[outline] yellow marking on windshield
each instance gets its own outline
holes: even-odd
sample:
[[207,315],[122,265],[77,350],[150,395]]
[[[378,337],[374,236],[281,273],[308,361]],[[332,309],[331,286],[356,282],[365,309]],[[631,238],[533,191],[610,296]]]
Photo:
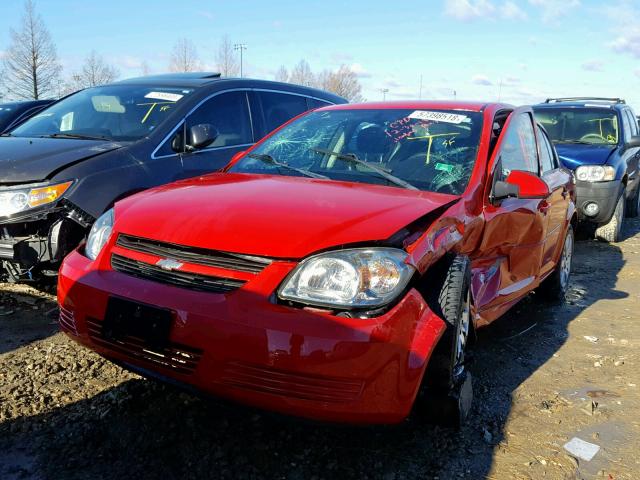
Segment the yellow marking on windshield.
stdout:
[[159,111],[163,112],[170,108],[171,105],[175,104],[175,102],[151,102],[147,103],[140,103],[136,106],[150,106],[148,110],[142,119],[140,124],[144,124],[154,109],[158,105],[162,105]]
[[[460,132],[456,132],[454,133],[449,133],[428,135],[416,137],[408,137],[407,140],[419,140],[428,139],[428,145],[426,155],[426,165],[430,164],[430,158],[433,141],[435,138],[444,137],[448,137],[460,135]],[[445,142],[445,146],[450,147],[453,143],[454,139],[449,140]]]
[[[606,118],[599,118],[588,120],[587,119],[587,123],[594,122],[598,122],[599,136],[611,143],[617,143],[618,139],[617,137],[618,133],[617,128],[617,122],[615,117],[613,118],[608,117]],[[611,122],[613,128],[615,133],[615,137],[611,134],[605,135],[603,128],[603,122]]]

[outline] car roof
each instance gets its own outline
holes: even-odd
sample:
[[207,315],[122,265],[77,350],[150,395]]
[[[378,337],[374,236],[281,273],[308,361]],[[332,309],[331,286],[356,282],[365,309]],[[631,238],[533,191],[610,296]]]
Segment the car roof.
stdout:
[[[252,87],[259,88],[277,88],[283,90],[287,90],[337,103],[346,102],[346,99],[330,92],[304,86],[288,83],[267,80],[247,78],[221,77],[221,74],[213,72],[188,72],[184,73],[174,73],[154,75],[132,78],[119,81],[113,83],[110,85],[140,85],[162,87],[191,88],[198,88],[214,84],[245,83],[251,83]],[[237,88],[241,88],[240,84]]]
[[614,109],[619,110],[626,107],[626,103],[623,99],[617,98],[584,97],[582,98],[565,98],[555,99],[551,98],[534,106],[535,109],[550,108],[593,108]]
[[481,112],[490,106],[513,108],[512,106],[494,102],[447,101],[408,100],[410,101],[395,101],[371,102],[351,104],[347,104],[325,107],[321,110],[329,110],[338,109],[343,110],[382,109],[415,109],[422,110],[426,109],[445,110],[459,110],[477,112]]
[[187,87],[196,88],[207,84],[220,78],[222,74],[215,72],[183,72],[181,73],[171,73],[145,76],[126,79],[115,82],[112,84],[125,85],[143,85],[152,84],[157,86],[178,87]]
[[56,100],[48,99],[46,100],[30,100],[10,102],[0,103],[0,107],[11,107],[15,108],[20,107],[26,107],[40,105],[45,105],[54,102]]

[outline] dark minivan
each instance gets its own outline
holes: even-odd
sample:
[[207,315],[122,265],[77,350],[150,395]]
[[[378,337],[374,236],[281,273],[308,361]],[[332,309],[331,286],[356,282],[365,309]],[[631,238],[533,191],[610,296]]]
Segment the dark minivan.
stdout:
[[54,104],[0,138],[0,253],[5,279],[10,281],[29,280],[45,275],[55,275],[59,261],[82,241],[95,219],[121,198],[151,187],[219,170],[226,165],[234,154],[245,149],[291,118],[310,109],[328,105],[346,103],[345,99],[330,93],[306,87],[262,80],[221,78],[215,73],[181,73],[136,78],[80,91]]
[[30,101],[23,101],[0,104],[0,134],[10,130],[45,108],[47,106],[54,102],[54,100],[32,100]]

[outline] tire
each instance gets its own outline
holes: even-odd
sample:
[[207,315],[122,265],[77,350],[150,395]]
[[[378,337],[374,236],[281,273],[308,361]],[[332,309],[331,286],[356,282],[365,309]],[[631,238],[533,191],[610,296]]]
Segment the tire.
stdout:
[[626,205],[626,216],[630,218],[636,218],[640,213],[640,183],[636,188],[635,194],[631,198],[627,200]]
[[467,257],[459,256],[452,261],[446,272],[435,303],[439,314],[446,324],[446,329],[431,357],[423,382],[424,392],[421,402],[429,422],[449,427],[459,428],[466,420],[470,412],[473,396],[471,376],[466,368],[465,362],[467,354],[468,343],[473,334],[473,324],[471,316],[471,300],[470,283],[471,273],[470,262]]
[[624,189],[618,199],[612,217],[609,222],[598,227],[595,232],[595,236],[598,240],[611,243],[615,243],[621,240],[621,233],[624,220],[625,200]]
[[561,254],[555,269],[552,274],[543,281],[539,287],[538,292],[544,300],[554,302],[560,302],[564,301],[568,290],[572,263],[575,238],[573,227],[569,224],[565,237]]

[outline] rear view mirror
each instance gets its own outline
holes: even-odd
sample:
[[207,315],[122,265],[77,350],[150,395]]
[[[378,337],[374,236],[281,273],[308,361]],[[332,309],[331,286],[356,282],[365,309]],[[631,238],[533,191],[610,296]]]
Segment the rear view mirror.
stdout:
[[188,131],[186,149],[189,151],[197,150],[205,148],[211,145],[219,135],[218,131],[212,124],[198,124],[190,127]]
[[494,201],[512,197],[514,198],[527,199],[546,198],[550,193],[547,184],[538,176],[530,172],[514,170],[510,172],[505,180],[495,182],[492,194],[492,200]]

